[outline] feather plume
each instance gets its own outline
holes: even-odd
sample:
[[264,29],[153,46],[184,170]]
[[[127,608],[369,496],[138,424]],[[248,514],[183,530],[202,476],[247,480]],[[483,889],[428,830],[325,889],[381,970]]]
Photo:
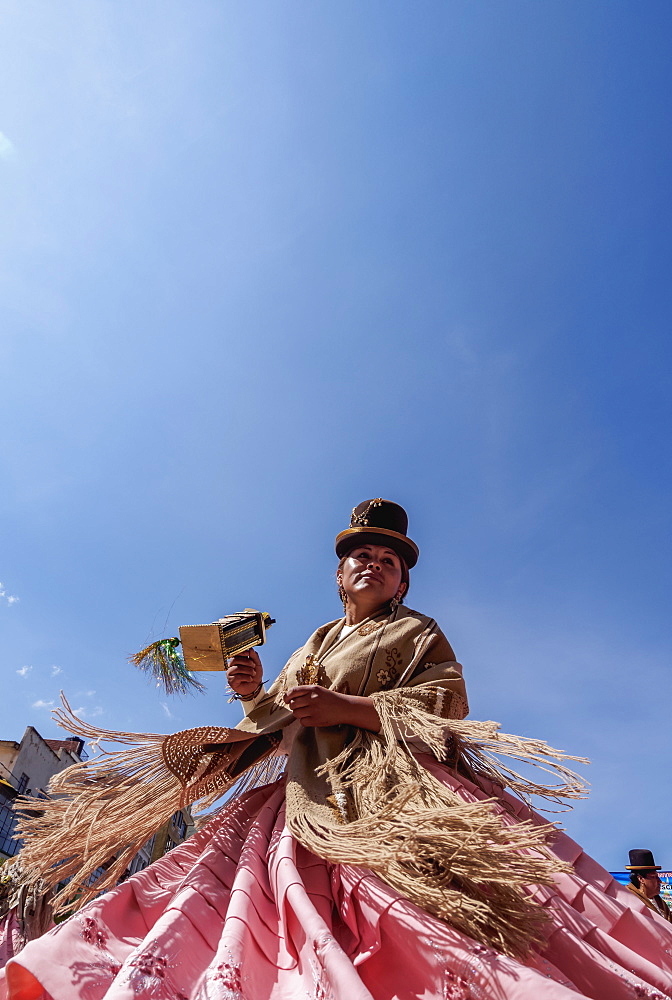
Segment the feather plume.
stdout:
[[157,687],[163,688],[167,694],[182,694],[205,691],[204,685],[194,678],[191,672],[187,669],[183,657],[177,650],[180,640],[175,637],[154,642],[129,658],[132,663],[141,670],[151,676],[156,682]]

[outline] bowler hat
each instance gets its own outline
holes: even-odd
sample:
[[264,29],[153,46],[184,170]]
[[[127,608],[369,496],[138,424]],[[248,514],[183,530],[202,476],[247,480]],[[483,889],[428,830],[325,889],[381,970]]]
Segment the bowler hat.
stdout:
[[416,564],[419,553],[417,545],[407,536],[408,518],[404,509],[396,503],[380,498],[376,498],[362,502],[353,509],[349,527],[338,534],[336,538],[336,554],[341,558],[356,545],[371,544],[388,546],[403,558],[409,568]]
[[661,866],[656,865],[651,851],[644,849],[631,849],[629,853],[630,864],[624,867],[628,870],[660,870]]

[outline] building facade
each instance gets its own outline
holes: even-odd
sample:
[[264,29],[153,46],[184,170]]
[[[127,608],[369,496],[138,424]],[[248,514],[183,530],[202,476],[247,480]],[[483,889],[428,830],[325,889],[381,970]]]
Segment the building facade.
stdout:
[[0,740],[0,860],[14,856],[20,849],[20,842],[14,839],[16,820],[12,804],[18,794],[29,795],[37,799],[48,797],[47,789],[50,778],[86,758],[83,740],[73,736],[62,740],[45,740],[32,726],[28,726],[20,742],[9,740]]
[[[62,740],[45,739],[32,726],[28,726],[20,742],[0,739],[0,863],[18,854],[22,841],[15,839],[16,820],[13,803],[18,795],[28,795],[38,799],[49,798],[48,785],[51,778],[67,768],[88,758],[82,739],[72,736]],[[161,857],[178,844],[182,842],[195,830],[189,808],[177,811],[137,853],[124,877],[128,877]]]

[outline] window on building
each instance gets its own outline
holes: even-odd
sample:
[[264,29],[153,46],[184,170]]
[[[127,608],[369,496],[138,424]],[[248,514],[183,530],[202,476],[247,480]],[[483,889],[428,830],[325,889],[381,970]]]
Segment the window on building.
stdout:
[[12,839],[15,830],[16,817],[12,809],[8,805],[4,803],[0,805],[0,852],[8,856],[12,857],[17,854],[22,845],[21,841]]
[[172,815],[172,822],[180,839],[184,839],[187,825],[183,815],[182,811],[178,811]]
[[105,873],[105,868],[102,866],[100,866],[89,876],[84,885],[90,886],[94,885],[97,880]]
[[17,789],[20,795],[25,792],[28,784],[29,778],[28,774],[22,773],[19,780]]
[[133,859],[130,866],[129,865],[128,876],[132,875],[148,866],[149,862],[148,860],[140,854],[136,854]]

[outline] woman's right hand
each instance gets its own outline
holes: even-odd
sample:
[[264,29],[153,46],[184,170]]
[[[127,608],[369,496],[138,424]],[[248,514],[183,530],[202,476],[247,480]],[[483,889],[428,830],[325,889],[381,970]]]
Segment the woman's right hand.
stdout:
[[260,686],[263,676],[263,668],[259,657],[255,649],[250,649],[231,658],[226,672],[228,684],[234,692],[244,698],[249,696]]

